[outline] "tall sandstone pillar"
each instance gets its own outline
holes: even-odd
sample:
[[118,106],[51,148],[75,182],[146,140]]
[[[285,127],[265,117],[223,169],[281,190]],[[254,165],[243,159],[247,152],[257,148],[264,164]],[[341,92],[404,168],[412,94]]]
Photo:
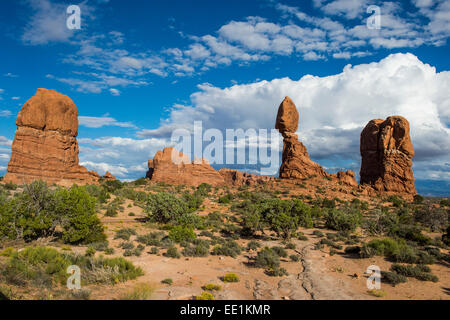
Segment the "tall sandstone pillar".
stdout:
[[412,169],[412,159],[414,156],[414,151],[410,136],[410,129],[409,122],[404,118],[400,116],[393,116],[383,120],[379,119],[371,120],[363,130],[361,134],[360,149],[362,160],[360,175],[361,179],[359,183],[371,185],[374,188],[379,191],[395,192],[413,194],[417,193],[414,183],[414,177]]
[[35,95],[25,103],[18,115],[16,122],[17,128],[12,146],[12,152],[11,157],[4,180],[17,184],[27,184],[37,180],[69,186],[75,183],[80,184],[97,183],[100,175],[79,165],[79,147],[76,138],[78,134],[78,109],[70,98],[53,90],[38,89]]

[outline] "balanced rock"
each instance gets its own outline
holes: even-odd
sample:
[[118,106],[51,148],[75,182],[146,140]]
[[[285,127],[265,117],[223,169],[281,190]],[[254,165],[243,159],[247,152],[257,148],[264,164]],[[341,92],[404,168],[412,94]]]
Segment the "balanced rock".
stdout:
[[17,184],[26,184],[36,180],[42,180],[48,183],[54,183],[62,185],[97,183],[100,175],[79,165],[79,148],[76,138],[78,134],[78,111],[72,100],[68,97],[53,90],[38,89],[35,95],[25,103],[18,115],[16,123],[18,127],[15,136],[12,146],[12,154],[4,180]]
[[158,151],[155,155],[153,159],[148,161],[148,168],[147,177],[153,181],[158,182],[162,182],[174,185],[182,185],[197,186],[203,183],[207,183],[214,186],[225,185],[225,180],[219,173],[210,166],[207,160],[203,159],[197,159],[192,162],[190,161],[188,156],[178,151],[172,147],[167,147],[162,151]]
[[286,133],[294,133],[298,130],[299,114],[295,105],[293,101],[289,97],[285,97],[285,98],[280,105],[278,111],[276,120],[275,129],[279,130],[281,134],[282,134],[284,138]]
[[409,122],[404,118],[400,116],[393,116],[383,120],[379,119],[371,120],[362,131],[360,149],[362,160],[360,175],[361,179],[361,184],[368,184],[378,191],[396,192],[414,194],[417,192],[414,184],[414,178],[412,168],[412,159],[414,156],[414,151],[410,136],[410,129]]
[[283,141],[282,164],[280,168],[280,178],[291,179],[304,179],[312,176],[327,177],[331,178],[350,186],[357,186],[355,175],[352,171],[342,172],[335,174],[330,174],[325,171],[323,167],[311,160],[306,148],[302,142],[298,141],[298,136],[294,133],[298,130],[299,114],[295,105],[289,97],[286,97],[280,105],[278,111],[275,128],[279,130],[283,137]]

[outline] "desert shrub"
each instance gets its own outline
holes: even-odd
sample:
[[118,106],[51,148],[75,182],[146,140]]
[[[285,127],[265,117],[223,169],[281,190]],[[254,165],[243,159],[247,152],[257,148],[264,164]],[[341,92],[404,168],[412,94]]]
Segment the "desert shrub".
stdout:
[[399,218],[397,214],[389,212],[386,212],[378,209],[371,212],[372,216],[371,218],[364,219],[362,222],[362,227],[366,230],[371,234],[375,235],[379,235],[386,234],[396,226],[397,226],[399,222]]
[[105,216],[110,217],[114,217],[118,216],[118,213],[119,207],[115,202],[108,204],[106,208],[105,215]]
[[447,228],[449,218],[449,214],[444,210],[439,208],[435,208],[431,206],[426,208],[421,208],[415,211],[414,216],[414,220],[420,223],[424,226],[430,228],[434,232],[441,232]]
[[292,254],[294,255],[290,255],[290,258],[292,262],[296,262],[300,261],[300,256],[298,255]]
[[8,182],[4,184],[3,187],[7,190],[13,191],[17,189],[17,185],[10,182]]
[[223,278],[223,282],[228,283],[235,283],[240,281],[240,280],[239,276],[234,273],[227,273]]
[[131,292],[125,294],[120,297],[121,300],[130,300],[134,301],[145,300],[150,300],[151,296],[154,292],[154,288],[150,285],[145,283],[140,283],[135,286]]
[[208,292],[202,292],[203,293],[199,296],[197,296],[196,295],[195,300],[215,300],[214,296],[210,293]]
[[349,246],[345,248],[344,252],[347,254],[360,254],[361,250],[361,247],[357,246]]
[[285,248],[291,250],[292,250],[296,249],[296,245],[293,243],[290,243],[286,244]]
[[272,249],[278,256],[282,258],[286,258],[288,255],[287,251],[283,248],[279,246],[274,246],[276,247],[272,247]]
[[136,180],[131,183],[135,186],[139,186],[146,185],[148,180],[145,178],[140,178]]
[[218,199],[218,202],[222,204],[228,204],[232,202],[230,201],[232,201],[234,197],[233,198],[233,194],[229,193],[227,193],[227,194],[223,196]]
[[165,236],[164,232],[153,232],[146,234],[137,236],[136,241],[145,245],[152,246],[160,246],[162,238]]
[[209,255],[209,243],[205,241],[202,241],[195,245],[189,245],[184,248],[181,252],[183,256],[192,257],[205,257]]
[[301,233],[297,235],[297,239],[303,241],[307,241],[308,239],[308,237]]
[[271,248],[266,247],[259,251],[258,253],[256,257],[255,256],[254,265],[255,267],[260,268],[275,269],[280,267],[280,258],[278,254]]
[[286,269],[281,267],[278,268],[270,269],[265,270],[265,273],[270,276],[276,277],[280,277],[288,275],[288,273]]
[[98,203],[101,204],[107,203],[107,200],[110,199],[110,194],[103,188],[99,186],[95,185],[86,185],[85,187],[87,192],[92,196],[96,198]]
[[314,230],[312,234],[318,237],[323,237],[325,236],[324,233],[319,230]]
[[198,193],[196,192],[192,193],[186,192],[182,194],[182,198],[183,202],[187,205],[189,213],[190,212],[194,212],[200,208],[205,198]]
[[219,285],[210,283],[206,285],[203,288],[203,290],[208,291],[218,291],[222,290],[222,287]]
[[375,297],[379,297],[380,298],[386,296],[386,292],[381,290],[371,289],[373,290],[368,290],[367,293]]
[[361,249],[360,253],[362,258],[366,258],[371,257],[376,255],[385,256],[390,256],[399,251],[399,246],[398,242],[393,239],[389,238],[383,239],[376,239],[364,244]]
[[149,219],[154,222],[165,223],[173,223],[177,221],[181,216],[187,213],[189,209],[185,203],[180,199],[174,195],[166,192],[162,192],[158,193],[149,195],[146,203],[145,210],[148,215]]
[[177,259],[181,258],[180,252],[179,254],[177,247],[173,246],[169,248],[165,254],[165,256],[172,258],[176,258]]
[[342,249],[342,245],[337,244],[333,241],[329,239],[323,238],[325,239],[321,239],[320,243],[325,244],[323,245],[327,245],[335,249],[341,250]]
[[238,244],[238,243],[232,240],[228,240],[222,244],[218,245],[217,245],[213,248],[212,253],[214,255],[218,255],[229,256],[235,258],[242,253],[242,249]]
[[417,265],[415,266],[409,265],[393,264],[391,267],[391,271],[395,272],[402,275],[406,277],[412,277],[422,281],[427,281],[438,282],[439,280],[436,276],[431,274],[431,270],[428,266],[424,265]]
[[419,195],[421,194],[416,194],[415,196],[414,194],[413,201],[416,204],[422,204],[424,200],[423,196]]
[[134,244],[132,243],[134,242],[123,242],[118,246],[121,248],[125,250],[130,250],[135,248]]
[[152,247],[149,252],[149,254],[151,254],[155,255],[159,253],[159,249],[156,247]]
[[126,240],[128,241],[132,235],[137,235],[137,233],[135,229],[131,228],[124,228],[117,230],[115,234],[114,239],[121,239]]
[[353,231],[359,226],[361,219],[361,213],[357,210],[345,210],[347,211],[333,209],[335,210],[330,210],[327,216],[325,224],[327,228],[334,230],[341,231]]
[[422,234],[421,230],[418,226],[401,224],[392,229],[390,232],[390,235],[396,237],[415,242],[419,244],[420,245],[427,245],[432,243],[432,239]]
[[177,243],[186,242],[190,242],[196,239],[196,235],[192,228],[191,228],[184,226],[173,226],[169,232],[169,238],[173,241]]
[[69,276],[66,271],[69,265],[78,265],[82,271],[82,283],[89,284],[93,283],[100,284],[113,284],[137,278],[143,274],[142,270],[136,267],[130,262],[122,258],[107,259],[102,257],[98,258],[72,254],[62,254],[54,249],[43,247],[29,247],[19,252],[15,252],[1,269],[0,274],[3,280],[13,284],[24,285],[30,282],[35,285],[51,287],[57,283],[64,284]]
[[336,206],[335,200],[333,199],[329,200],[331,199],[324,198],[322,201],[321,206],[324,208],[335,208]]
[[63,218],[61,225],[63,229],[62,236],[62,240],[66,243],[74,244],[85,243],[101,242],[106,240],[106,236],[104,233],[104,229],[95,211],[96,199],[88,194],[85,188],[74,185],[74,186],[69,189],[60,188],[56,190],[54,194],[55,202],[55,214]]
[[407,278],[406,277],[395,272],[393,272],[381,271],[381,277],[382,281],[394,285],[392,286],[396,286],[398,284],[407,282]]
[[254,251],[261,247],[261,244],[258,242],[253,240],[251,241],[247,244],[247,251],[253,250]]
[[113,180],[111,181],[104,181],[102,185],[107,191],[113,193],[118,190],[122,188],[127,184],[122,182],[118,180]]
[[396,196],[391,196],[386,199],[387,202],[392,202],[393,206],[396,207],[402,207],[403,205],[403,201]]
[[208,223],[207,218],[202,217],[194,213],[188,213],[181,216],[180,217],[177,222],[177,225],[180,225],[188,227],[192,227],[196,229],[205,229],[208,225]]
[[163,279],[161,282],[162,284],[166,284],[170,286],[171,285],[173,284],[173,280],[170,278],[165,278],[167,279]]

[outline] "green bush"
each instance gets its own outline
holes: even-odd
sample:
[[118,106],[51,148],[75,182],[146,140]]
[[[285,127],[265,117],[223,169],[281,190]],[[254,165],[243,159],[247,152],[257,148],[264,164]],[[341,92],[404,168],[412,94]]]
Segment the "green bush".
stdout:
[[442,237],[442,241],[448,246],[450,246],[450,225],[448,228],[447,226],[446,235],[445,233]]
[[181,252],[183,256],[190,257],[205,257],[209,255],[209,243],[205,241],[202,241],[197,243],[197,244],[193,246],[189,244],[189,245],[184,248]]
[[195,300],[215,300],[214,296],[210,293],[208,292],[202,292],[203,293],[199,296],[197,296],[196,295]]
[[325,224],[327,228],[334,230],[341,231],[354,231],[359,225],[361,221],[362,216],[359,210],[353,210],[343,211],[334,209],[329,212],[326,218]]
[[294,255],[290,255],[290,258],[292,262],[296,262],[300,261],[300,256],[298,255],[292,254]]
[[226,283],[235,283],[240,281],[239,276],[233,273],[228,273],[223,277],[223,281]]
[[143,274],[142,270],[136,267],[130,262],[122,258],[107,259],[102,257],[98,258],[73,254],[63,254],[52,248],[40,247],[28,247],[21,251],[13,253],[6,262],[0,269],[0,276],[2,280],[8,283],[18,285],[25,285],[28,283],[35,285],[43,285],[49,287],[59,284],[65,284],[69,275],[66,269],[71,265],[77,265],[82,270],[82,284],[113,284],[130,280],[135,279]]
[[169,238],[173,241],[177,243],[186,242],[190,242],[196,239],[196,235],[192,228],[189,228],[185,226],[173,226],[169,232]]
[[276,247],[272,247],[272,250],[281,258],[286,258],[288,255],[287,251],[282,247],[278,246],[274,246]]
[[26,186],[22,192],[16,194],[12,199],[0,202],[0,237],[6,237],[12,239],[22,239],[26,241],[31,241],[40,238],[58,235],[55,232],[58,227],[61,231],[61,236],[64,242],[73,244],[98,242],[106,239],[103,228],[95,212],[96,200],[94,197],[90,196],[85,187],[74,186],[70,189],[58,188],[51,191],[43,181],[36,181],[31,184]]
[[405,276],[398,274],[395,272],[393,272],[381,271],[381,277],[382,281],[392,284],[394,286],[396,286],[398,284],[407,282],[407,278]]
[[261,247],[261,244],[258,242],[253,240],[251,241],[247,244],[247,251],[253,250],[254,251]]
[[165,254],[165,256],[172,258],[176,258],[177,259],[181,258],[180,252],[179,254],[177,247],[173,246],[169,248]]
[[436,276],[431,274],[431,270],[428,266],[424,265],[415,265],[417,266],[407,265],[394,264],[391,266],[391,270],[406,277],[412,277],[422,281],[427,281],[438,282],[439,280]]
[[173,284],[173,280],[170,278],[166,278],[167,279],[163,279],[161,282],[161,283],[169,285],[169,286]]
[[59,216],[63,216],[62,228],[63,226],[62,238],[65,243],[73,244],[98,242],[106,240],[106,236],[104,233],[104,229],[95,211],[96,199],[90,196],[84,187],[79,187],[75,185],[69,189],[58,189],[55,194],[56,202],[55,212]]
[[123,228],[121,229],[116,231],[114,238],[115,239],[129,240],[132,235],[137,235],[137,233],[135,229],[129,228]]
[[259,251],[254,261],[254,266],[258,268],[276,269],[280,267],[280,258],[278,254],[271,248],[266,247]]
[[242,249],[238,244],[238,243],[232,240],[227,240],[226,242],[220,245],[215,246],[213,249],[212,254],[214,255],[218,255],[229,256],[235,258],[242,253]]
[[442,232],[447,228],[449,219],[449,214],[444,210],[440,208],[434,208],[433,206],[429,206],[429,207],[417,209],[414,214],[414,220],[420,223],[424,226],[431,229],[431,231],[436,232]]
[[424,200],[423,196],[419,195],[421,194],[416,194],[415,196],[414,194],[413,200],[415,204],[422,204]]
[[147,213],[150,220],[154,222],[165,223],[175,223],[178,219],[189,211],[188,206],[180,199],[174,195],[166,192],[162,192],[154,194],[150,194],[148,198],[146,203],[145,210]]

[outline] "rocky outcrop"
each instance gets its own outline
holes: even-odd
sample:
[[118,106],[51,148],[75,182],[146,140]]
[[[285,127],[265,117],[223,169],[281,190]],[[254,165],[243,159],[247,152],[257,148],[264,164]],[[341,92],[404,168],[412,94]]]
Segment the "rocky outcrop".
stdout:
[[354,172],[350,171],[344,172],[339,172],[336,174],[329,174],[318,164],[311,160],[306,148],[302,142],[298,141],[298,136],[294,133],[298,130],[299,114],[295,105],[289,97],[286,97],[279,107],[276,121],[275,128],[279,130],[283,137],[283,143],[282,164],[280,168],[280,178],[291,179],[301,179],[308,178],[312,176],[327,177],[335,179],[344,184],[352,186],[357,186]]
[[188,156],[178,151],[172,147],[167,147],[162,151],[158,151],[155,155],[153,159],[148,161],[148,168],[147,177],[155,182],[162,182],[175,185],[182,185],[197,186],[203,183],[207,183],[214,186],[225,185],[225,180],[219,173],[210,166],[207,160],[201,159],[191,162]]
[[48,183],[54,183],[62,185],[97,183],[100,175],[79,165],[78,153],[79,147],[76,138],[78,134],[78,110],[70,98],[53,90],[38,89],[35,95],[25,103],[18,115],[16,123],[17,128],[12,147],[12,154],[4,181],[19,184],[26,184],[36,180],[42,180]]
[[102,179],[105,181],[112,181],[117,180],[115,176],[113,176],[108,170],[105,174],[105,175],[102,176]]
[[396,192],[414,194],[417,192],[414,184],[414,178],[412,168],[412,159],[414,156],[414,151],[409,132],[410,131],[409,122],[404,118],[400,116],[393,116],[385,120],[377,119],[370,121],[362,131],[360,149],[362,158],[362,162],[360,174],[362,185],[367,184],[379,191]]
[[274,177],[262,176],[248,173],[235,170],[229,169],[224,168],[219,170],[219,174],[223,177],[227,185],[236,186],[240,186],[244,185],[253,186],[267,183],[274,180]]

